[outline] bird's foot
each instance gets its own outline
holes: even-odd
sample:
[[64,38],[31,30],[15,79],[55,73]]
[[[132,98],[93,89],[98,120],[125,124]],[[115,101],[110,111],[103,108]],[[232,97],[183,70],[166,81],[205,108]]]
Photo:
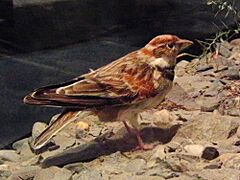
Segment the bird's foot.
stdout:
[[133,149],[134,151],[137,150],[144,150],[145,151],[154,149],[154,148],[161,143],[157,142],[154,142],[156,143],[147,144],[143,143],[137,145],[139,146],[137,146]]
[[133,134],[135,135],[138,143],[137,147],[133,149],[133,151],[138,150],[150,150],[154,149],[158,144],[159,146],[159,142],[157,142],[149,144],[144,143],[139,131],[140,130],[130,128],[124,120],[123,122],[124,124],[128,132],[128,133]]

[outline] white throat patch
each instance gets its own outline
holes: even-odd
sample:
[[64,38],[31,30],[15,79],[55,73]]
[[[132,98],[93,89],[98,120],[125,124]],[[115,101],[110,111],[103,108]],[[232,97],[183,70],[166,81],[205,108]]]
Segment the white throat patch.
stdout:
[[151,61],[150,65],[154,67],[158,66],[157,67],[165,68],[170,66],[169,62],[168,62],[163,58],[155,58],[155,59]]

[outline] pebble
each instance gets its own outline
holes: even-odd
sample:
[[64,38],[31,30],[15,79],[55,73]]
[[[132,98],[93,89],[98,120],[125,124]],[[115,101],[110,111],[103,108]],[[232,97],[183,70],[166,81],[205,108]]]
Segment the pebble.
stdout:
[[0,159],[7,161],[17,162],[18,161],[21,159],[21,156],[16,153],[16,151],[12,150],[0,150]]
[[175,114],[173,114],[169,111],[165,109],[163,109],[163,110],[155,112],[155,113],[150,116],[156,116],[151,119],[153,119],[153,123],[158,127],[161,128],[165,128],[172,125],[174,121],[175,123],[178,118]]
[[136,159],[132,160],[126,165],[125,170],[126,172],[130,172],[134,173],[132,172],[136,173],[140,171],[145,167],[146,163],[147,162],[143,159]]
[[192,145],[187,145],[184,147],[185,151],[191,155],[201,157],[201,156],[203,153],[204,147],[202,145],[196,144],[190,144]]
[[18,151],[19,150],[20,150],[25,143],[28,143],[28,138],[24,138],[24,139],[14,142],[12,146],[13,149]]
[[199,64],[201,65],[199,65],[195,68],[197,72],[201,72],[206,71],[214,68],[213,67],[213,66],[209,64],[205,65]]
[[218,150],[214,147],[206,147],[203,152],[201,158],[208,160],[212,160],[218,157],[219,155],[219,154]]

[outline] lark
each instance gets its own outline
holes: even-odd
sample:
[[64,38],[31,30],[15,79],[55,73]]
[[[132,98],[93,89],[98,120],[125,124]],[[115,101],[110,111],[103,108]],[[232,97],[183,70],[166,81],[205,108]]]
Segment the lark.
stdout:
[[139,148],[143,150],[152,149],[154,145],[144,143],[140,134],[140,127],[137,120],[139,113],[147,109],[153,108],[159,105],[170,90],[173,84],[174,76],[174,69],[177,57],[181,51],[192,44],[192,41],[181,39],[174,35],[167,35],[160,35],[154,38],[142,48],[126,55],[104,66],[62,84],[48,86],[40,88],[25,97],[23,101],[27,104],[61,107],[65,108],[64,112],[37,137],[32,144],[32,149],[37,150],[46,145],[53,136],[69,123],[78,119],[80,114],[93,114],[98,116],[99,120],[104,122],[111,121],[116,121],[123,122],[128,131],[135,134],[138,142]]

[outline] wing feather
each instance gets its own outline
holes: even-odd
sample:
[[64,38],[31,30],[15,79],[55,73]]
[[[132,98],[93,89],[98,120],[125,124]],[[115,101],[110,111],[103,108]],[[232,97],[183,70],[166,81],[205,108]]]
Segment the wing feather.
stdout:
[[[41,88],[35,91],[31,94],[25,97],[24,102],[30,104],[62,106],[83,108],[100,107],[110,105],[126,105],[132,103],[137,103],[149,97],[154,97],[157,93],[157,88],[153,82],[152,77],[155,69],[142,61],[136,61],[136,59],[130,58],[132,56],[128,56],[128,59],[124,58],[124,57],[106,66],[77,78],[73,79],[72,81],[57,85],[49,86]],[[136,52],[131,54],[136,55]]]

